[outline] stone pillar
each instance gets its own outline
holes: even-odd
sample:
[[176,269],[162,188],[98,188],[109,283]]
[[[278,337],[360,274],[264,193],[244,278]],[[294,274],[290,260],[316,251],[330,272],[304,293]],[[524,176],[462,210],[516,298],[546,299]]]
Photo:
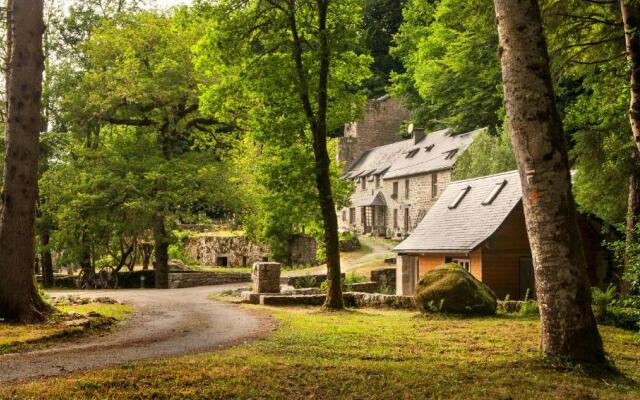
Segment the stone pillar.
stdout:
[[396,258],[396,295],[413,296],[414,292],[417,283],[418,271],[418,257],[406,255],[398,255]]
[[257,262],[253,264],[252,272],[253,292],[256,293],[280,293],[280,276],[281,264],[276,262]]

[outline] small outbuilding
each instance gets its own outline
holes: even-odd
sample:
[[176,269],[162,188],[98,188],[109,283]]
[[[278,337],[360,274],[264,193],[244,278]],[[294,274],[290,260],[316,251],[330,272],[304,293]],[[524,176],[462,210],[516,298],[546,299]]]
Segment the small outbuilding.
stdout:
[[[411,235],[394,249],[397,254],[397,294],[413,295],[417,282],[426,272],[446,263],[455,262],[486,284],[502,299],[507,295],[512,299],[522,299],[527,291],[534,295],[533,263],[526,228],[522,202],[521,184],[518,170],[499,174],[466,180],[451,182]],[[603,286],[609,272],[610,256],[607,250],[602,247],[601,222],[594,217],[578,214],[578,221],[584,245],[589,277],[593,286]]]

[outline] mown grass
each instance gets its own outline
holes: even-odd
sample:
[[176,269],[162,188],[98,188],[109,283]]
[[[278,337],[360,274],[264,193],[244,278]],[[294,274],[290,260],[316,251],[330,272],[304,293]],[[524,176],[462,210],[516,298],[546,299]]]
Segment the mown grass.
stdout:
[[[18,324],[0,323],[0,355],[13,352],[29,350],[57,339],[84,334],[88,331],[88,327],[78,326],[66,326],[54,316],[54,320],[46,324],[32,324],[26,325]],[[128,305],[115,304],[90,303],[81,305],[57,306],[58,310],[65,313],[72,312],[82,315],[86,315],[94,311],[104,317],[113,318],[117,320],[124,320],[132,311],[132,307]]]
[[121,367],[8,387],[0,390],[0,398],[72,399],[76,398],[107,399],[151,398],[158,399],[291,399],[313,398],[382,399],[468,398],[489,399],[623,399],[640,398],[640,343],[632,333],[609,327],[601,327],[607,349],[619,372],[553,365],[542,360],[539,351],[539,328],[537,320],[512,317],[500,317],[478,319],[453,317],[422,317],[413,312],[368,310],[324,313],[312,308],[276,309],[255,306],[255,310],[266,310],[279,320],[279,329],[265,339],[219,352],[178,358],[133,363]]

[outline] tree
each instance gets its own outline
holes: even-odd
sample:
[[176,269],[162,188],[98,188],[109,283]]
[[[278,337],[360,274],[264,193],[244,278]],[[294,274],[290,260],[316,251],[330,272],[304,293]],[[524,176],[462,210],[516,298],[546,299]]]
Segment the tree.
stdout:
[[511,144],[508,130],[504,126],[501,130],[499,135],[492,135],[486,130],[481,132],[472,143],[459,157],[456,161],[453,172],[452,179],[457,180],[467,179],[499,173],[513,170],[517,168],[514,153]]
[[43,64],[42,35],[44,30],[42,0],[15,1],[9,0],[7,10],[8,55],[6,92],[7,98],[6,127],[6,146],[2,200],[2,209],[0,217],[0,298],[0,316],[5,319],[28,323],[42,321],[50,310],[38,293],[33,275],[35,262],[35,212],[37,193],[38,141],[41,125],[41,99]]
[[495,0],[495,6],[499,38],[506,113],[522,184],[524,212],[533,256],[537,296],[540,305],[543,352],[550,356],[565,357],[576,361],[603,362],[605,358],[602,342],[591,307],[591,294],[586,271],[586,264],[576,218],[576,209],[572,195],[568,156],[561,120],[556,107],[549,66],[549,59],[537,0]]
[[377,97],[385,95],[392,73],[403,73],[404,69],[401,61],[389,53],[393,41],[393,37],[398,31],[402,22],[402,12],[407,0],[363,0],[362,32],[364,44],[373,58],[371,66],[372,76],[365,81],[363,85],[368,96]]
[[496,133],[501,123],[502,95],[500,85],[500,73],[499,64],[495,56],[498,46],[497,33],[493,22],[494,14],[491,0],[445,0],[439,1],[409,0],[403,12],[404,21],[399,31],[394,37],[396,45],[391,52],[403,61],[406,72],[401,74],[393,74],[393,93],[406,98],[417,123],[432,129],[448,127],[460,132],[487,127],[492,133]]
[[257,138],[295,136],[300,143],[309,143],[314,155],[314,182],[323,223],[329,285],[326,308],[343,308],[341,286],[337,223],[334,194],[331,184],[331,162],[327,145],[327,132],[339,129],[353,118],[364,102],[362,96],[353,95],[354,89],[367,75],[368,56],[357,54],[357,33],[361,11],[357,1],[333,2],[329,1],[283,0],[267,1],[244,0],[240,1],[223,1],[212,10],[211,29],[199,48],[201,66],[216,80],[202,98],[211,110],[216,110],[217,115],[242,119],[239,123],[251,131]]

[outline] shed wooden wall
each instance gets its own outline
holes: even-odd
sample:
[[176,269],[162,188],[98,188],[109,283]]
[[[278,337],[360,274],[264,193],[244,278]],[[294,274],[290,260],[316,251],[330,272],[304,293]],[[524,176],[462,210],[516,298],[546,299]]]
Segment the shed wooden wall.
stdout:
[[[471,259],[471,271],[474,276],[489,286],[501,300],[508,294],[513,299],[518,299],[520,292],[520,259],[531,255],[522,205],[520,203],[504,221],[497,231],[478,248],[469,255],[449,253],[443,253],[423,254],[419,256],[419,278],[427,272],[445,263],[446,257]],[[607,251],[601,247],[602,238],[599,232],[600,226],[581,214],[578,219],[585,250],[589,278],[592,286],[607,286],[604,282],[609,268],[609,259]]]

